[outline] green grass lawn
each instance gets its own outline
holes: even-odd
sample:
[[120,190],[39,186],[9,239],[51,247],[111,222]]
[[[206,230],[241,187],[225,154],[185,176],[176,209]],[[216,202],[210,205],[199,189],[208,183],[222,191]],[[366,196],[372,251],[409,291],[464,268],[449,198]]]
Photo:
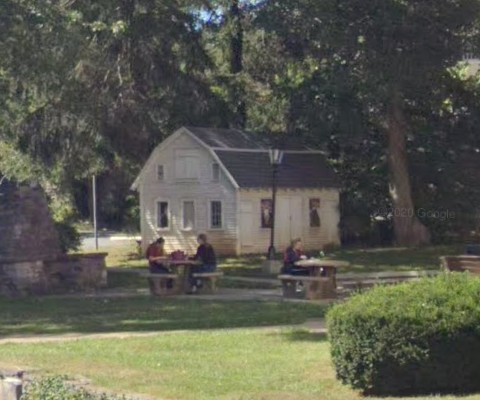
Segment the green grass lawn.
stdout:
[[464,254],[465,245],[453,245],[449,246],[431,246],[418,248],[380,249],[343,249],[335,252],[335,258],[348,261],[352,264],[348,272],[378,272],[396,270],[406,271],[413,270],[438,270],[440,265],[439,257],[446,255]]
[[[158,399],[195,400],[238,400],[242,399],[271,400],[350,400],[362,398],[359,394],[341,385],[335,378],[329,355],[329,345],[321,336],[293,330],[226,330],[169,333],[143,338],[85,340],[43,344],[1,345],[1,365],[40,369],[45,372],[68,375],[72,377],[83,376],[93,380],[95,385],[122,393],[132,393],[148,395]],[[480,395],[465,397],[446,396],[442,400],[462,399],[467,400],[480,400]],[[429,397],[411,397],[410,400],[425,400]]]
[[130,268],[147,268],[148,264],[147,260],[143,256],[138,253],[137,247],[134,241],[125,241],[124,246],[117,246],[105,248],[100,248],[99,251],[109,253],[106,259],[107,267]]
[[[329,354],[329,345],[324,337],[294,328],[271,328],[287,325],[298,325],[309,319],[323,317],[327,308],[316,304],[282,302],[234,301],[230,302],[168,299],[139,296],[130,298],[94,299],[53,297],[32,299],[0,300],[0,339],[21,335],[69,334],[73,333],[158,332],[154,336],[100,339],[88,338],[50,343],[0,344],[0,367],[19,367],[44,373],[88,377],[95,385],[121,393],[134,393],[147,395],[157,399],[194,400],[210,399],[229,400],[259,399],[264,400],[352,400],[362,398],[359,394],[343,386],[336,381]],[[352,270],[368,272],[396,269],[438,269],[438,256],[461,253],[462,247],[429,247],[421,249],[369,251],[355,250],[340,250],[335,257],[352,262]],[[231,274],[258,275],[261,256],[222,259],[222,269]],[[111,251],[108,261],[109,266],[138,267],[147,263],[134,254],[134,248],[125,247]],[[111,275],[110,287],[148,287],[143,278],[124,273]],[[441,400],[480,400],[480,395],[463,397],[447,396]],[[409,400],[426,400],[432,397],[410,397]]]
[[212,329],[268,326],[275,325],[300,324],[311,318],[321,318],[325,312],[325,307],[313,304],[281,302],[229,301],[217,302],[202,300],[161,299],[143,296],[142,297],[106,299],[47,298],[12,300],[0,300],[0,338],[16,335],[30,335],[80,333],[137,332],[154,332],[158,331]]

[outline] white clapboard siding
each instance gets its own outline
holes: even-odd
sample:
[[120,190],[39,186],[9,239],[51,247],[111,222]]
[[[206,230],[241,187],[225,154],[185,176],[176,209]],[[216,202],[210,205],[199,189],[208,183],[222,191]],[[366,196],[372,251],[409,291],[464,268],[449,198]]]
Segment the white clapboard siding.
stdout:
[[[277,207],[277,214],[275,232],[275,246],[277,250],[282,250],[288,246],[290,240],[297,236],[301,237],[306,251],[320,251],[326,243],[338,245],[340,241],[339,227],[340,215],[338,207],[339,201],[339,192],[335,189],[325,189],[291,190],[279,189],[277,193],[277,206],[282,198],[297,198],[296,204],[300,204],[301,209],[297,214],[300,221],[296,221],[291,224],[299,223],[299,228],[292,229],[285,222],[282,227],[278,220],[282,218],[280,214],[282,210]],[[250,235],[239,235],[245,238],[246,243],[240,243],[241,252],[245,254],[266,252],[270,243],[271,229],[261,227],[261,199],[271,199],[271,190],[249,190],[241,189],[239,203],[245,205],[246,209],[252,208],[253,220],[251,227],[251,240],[246,241]],[[321,202],[320,209],[320,227],[310,228],[309,217],[309,200],[318,198]],[[240,225],[246,222],[244,218],[240,218]]]
[[[165,141],[161,146],[157,147],[134,184],[140,195],[142,245],[144,249],[159,236],[165,237],[167,251],[185,250],[192,254],[197,247],[196,238],[199,233],[206,233],[219,255],[265,253],[270,243],[270,228],[261,228],[261,199],[271,199],[271,189],[238,189],[222,169],[219,182],[213,180],[212,167],[216,160],[210,149],[204,146],[184,130],[179,130]],[[306,251],[319,251],[327,244],[339,244],[339,191],[335,189],[279,189],[277,200],[275,247],[280,251],[287,247],[293,237],[302,237]],[[216,200],[223,201],[223,228],[216,230],[210,229],[210,202]],[[159,230],[157,226],[156,207],[157,201],[168,201],[170,214],[170,226],[168,230]],[[190,232],[182,228],[182,211],[183,201],[193,201],[195,205],[195,227]],[[320,227],[310,227],[309,210],[309,199],[320,199]],[[197,159],[197,164],[194,168],[190,165],[175,162],[180,153]],[[192,171],[197,171],[196,179],[179,179],[179,175],[188,174]],[[163,165],[163,180],[158,179],[158,165]]]
[[[141,210],[141,222],[142,244],[144,250],[153,241],[161,235],[165,238],[167,251],[172,251],[180,249],[193,253],[197,247],[196,238],[199,233],[207,233],[218,254],[235,254],[237,244],[237,200],[236,191],[231,182],[222,174],[219,182],[213,182],[212,167],[214,160],[209,151],[200,145],[188,135],[183,134],[179,136],[167,146],[156,150],[153,155],[154,159],[142,175],[142,179],[139,185]],[[198,156],[198,180],[177,180],[175,170],[175,156],[178,151],[191,153]],[[209,200],[221,200],[223,204],[223,230],[210,230],[209,225]],[[170,229],[163,231],[158,230],[156,223],[156,200],[164,200],[169,202],[170,214]],[[195,209],[196,227],[191,231],[183,231],[182,226],[182,200],[195,201]],[[164,165],[164,181],[157,180],[157,165]]]

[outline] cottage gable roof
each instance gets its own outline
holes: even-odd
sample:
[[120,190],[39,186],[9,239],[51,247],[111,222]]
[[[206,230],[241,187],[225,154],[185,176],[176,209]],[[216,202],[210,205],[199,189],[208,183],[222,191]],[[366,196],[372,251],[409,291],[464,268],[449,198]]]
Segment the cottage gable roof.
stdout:
[[[187,134],[209,151],[213,158],[218,162],[229,179],[236,188],[256,189],[272,187],[272,169],[270,163],[268,150],[276,146],[264,136],[236,129],[230,129],[195,127],[188,126],[180,129],[158,147],[167,147],[170,139],[180,134]],[[310,150],[301,144],[283,143],[284,155],[282,164],[278,171],[278,186],[282,188],[339,188],[340,184],[333,169],[329,166],[321,152]],[[131,188],[137,189],[144,171],[152,160],[154,152]]]
[[[188,131],[213,152],[240,188],[263,188],[270,187],[272,183],[272,170],[269,158],[268,150],[274,146],[266,137],[236,129],[201,128],[197,127],[185,127]],[[322,153],[317,151],[313,151],[298,143],[283,143],[284,153],[283,161],[278,171],[278,186],[285,188],[311,188],[328,187],[338,188],[340,184],[333,170],[327,163]]]
[[[339,182],[334,172],[326,163],[323,156],[319,153],[305,152],[292,152],[286,151],[284,155],[283,161],[278,170],[277,181],[278,186],[284,188],[339,188]],[[269,188],[272,184],[272,170],[268,152],[229,151],[215,150],[216,154],[226,168],[241,188]]]

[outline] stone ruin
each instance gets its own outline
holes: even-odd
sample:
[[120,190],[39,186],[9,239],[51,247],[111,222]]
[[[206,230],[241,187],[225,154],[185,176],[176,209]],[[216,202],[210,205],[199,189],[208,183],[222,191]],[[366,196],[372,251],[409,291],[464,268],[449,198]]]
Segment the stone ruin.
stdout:
[[22,396],[23,388],[23,381],[24,371],[8,371],[0,370],[0,400],[20,400]]
[[105,253],[101,253],[82,255],[64,255],[60,250],[58,234],[50,214],[46,196],[43,190],[38,185],[20,185],[4,180],[0,185],[0,295],[12,297],[30,295],[37,295],[68,292],[82,290],[94,290],[106,286],[106,274]]

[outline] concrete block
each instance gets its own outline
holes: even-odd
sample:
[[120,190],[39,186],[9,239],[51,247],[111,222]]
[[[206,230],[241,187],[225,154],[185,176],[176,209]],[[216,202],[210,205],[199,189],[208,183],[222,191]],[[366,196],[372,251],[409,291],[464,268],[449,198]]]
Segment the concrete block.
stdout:
[[262,267],[262,271],[267,274],[279,274],[283,265],[284,264],[280,261],[276,260],[267,260],[263,262]]
[[10,377],[0,380],[0,400],[20,400],[22,395],[23,383],[21,379],[17,378]]

